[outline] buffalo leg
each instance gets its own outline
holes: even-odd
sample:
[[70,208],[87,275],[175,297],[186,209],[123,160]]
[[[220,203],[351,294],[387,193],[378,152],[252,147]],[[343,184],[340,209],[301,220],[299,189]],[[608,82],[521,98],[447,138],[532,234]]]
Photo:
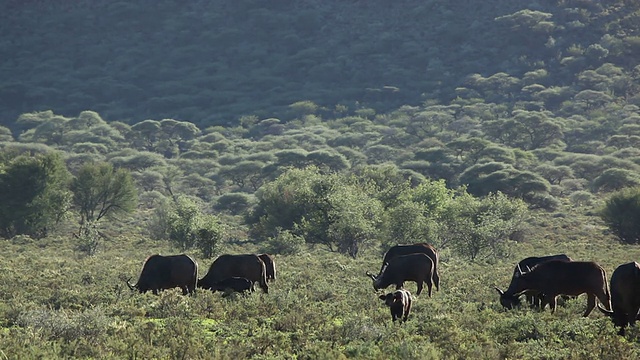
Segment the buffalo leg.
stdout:
[[540,298],[540,310],[543,311],[548,303],[550,306],[551,307],[549,300],[550,298],[547,296],[545,297]]
[[440,282],[439,275],[437,271],[436,270],[433,274],[433,281],[435,285],[437,291],[439,291],[439,286]]
[[[416,295],[420,295],[421,291],[422,293],[423,285],[423,281],[417,281],[417,291]],[[430,293],[430,288],[429,291]]]
[[427,281],[428,292],[428,296],[431,297],[432,295],[432,285],[433,287],[432,281]]
[[587,308],[584,314],[583,313],[583,317],[587,317],[595,307],[596,305],[596,296],[593,294],[589,293],[588,295],[587,293],[588,299],[587,304]]
[[406,322],[412,306],[412,301],[410,295],[409,296],[407,299],[408,302],[405,309],[404,308],[404,313],[403,322]]
[[[552,315],[554,313],[557,305],[557,295],[545,295],[545,299],[544,301],[549,304],[551,311]],[[550,299],[546,299],[547,296]]]
[[629,325],[630,326],[634,326],[638,316],[638,309],[633,309],[636,311],[632,311],[627,314],[627,322]]

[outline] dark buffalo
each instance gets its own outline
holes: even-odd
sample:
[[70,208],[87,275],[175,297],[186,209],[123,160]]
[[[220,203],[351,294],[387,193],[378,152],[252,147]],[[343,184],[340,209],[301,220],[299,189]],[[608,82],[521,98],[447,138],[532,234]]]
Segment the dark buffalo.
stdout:
[[605,270],[594,262],[570,262],[558,260],[550,260],[537,265],[528,272],[524,272],[520,269],[508,288],[502,295],[511,297],[520,295],[528,291],[533,291],[544,294],[540,308],[544,309],[545,305],[549,303],[552,313],[556,310],[557,296],[562,294],[576,296],[586,292],[588,299],[587,308],[583,316],[588,316],[596,305],[596,297],[609,309],[611,309],[610,297]]
[[[558,255],[553,255],[538,257],[529,257],[522,260],[515,266],[511,282],[518,276],[519,271],[529,271],[536,266],[544,262],[552,260],[569,261],[573,260],[565,254],[560,254]],[[501,304],[506,308],[511,309],[520,305],[520,299],[516,296],[506,296],[503,291],[496,287],[495,289],[499,292]],[[540,307],[541,299],[543,295],[532,291],[528,291],[524,293],[527,303],[531,306],[536,308]]]
[[403,289],[399,289],[391,293],[384,295],[380,295],[379,298],[385,302],[385,305],[389,306],[393,322],[400,318],[403,322],[406,322],[408,316],[412,305],[412,300],[410,292]]
[[416,295],[420,295],[423,288],[423,283],[427,284],[429,297],[431,298],[433,282],[433,262],[430,257],[422,253],[413,253],[413,254],[398,256],[394,258],[387,264],[383,267],[378,277],[368,272],[367,276],[372,277],[374,290],[383,289],[395,283],[397,289],[402,288],[405,281],[415,281],[417,284],[417,291]]
[[210,290],[213,292],[217,291],[228,292],[233,292],[246,293],[252,291],[252,282],[246,278],[236,277],[231,277],[211,284],[205,288]]
[[226,254],[218,257],[211,265],[207,274],[202,279],[198,280],[198,286],[202,288],[211,288],[214,284],[226,279],[234,277],[238,277],[245,278],[254,284],[258,283],[265,293],[268,293],[268,287],[266,277],[266,268],[264,263],[256,254],[248,254],[232,255]]
[[272,281],[276,279],[276,268],[275,261],[272,255],[266,254],[258,254],[258,257],[264,262],[266,269],[266,276],[268,281]]
[[426,243],[414,243],[416,244],[402,245],[396,245],[392,247],[385,253],[380,273],[382,272],[382,268],[394,258],[398,256],[406,255],[416,253],[423,253],[430,257],[433,263],[433,281],[437,290],[439,290],[439,279],[440,281],[438,270],[439,256],[434,247]]
[[598,308],[606,315],[612,318],[615,325],[620,327],[619,334],[624,335],[626,325],[633,326],[638,317],[638,313],[640,310],[640,265],[636,262],[631,262],[619,266],[614,271],[611,277],[610,285],[611,297],[611,311],[604,309],[598,304]]
[[198,266],[196,261],[185,254],[167,256],[157,255],[153,255],[146,259],[141,272],[139,279],[135,285],[130,284],[130,278],[126,283],[132,290],[136,289],[143,293],[150,290],[157,295],[159,290],[169,289],[179,287],[182,289],[183,295],[195,293],[197,278],[198,280]]

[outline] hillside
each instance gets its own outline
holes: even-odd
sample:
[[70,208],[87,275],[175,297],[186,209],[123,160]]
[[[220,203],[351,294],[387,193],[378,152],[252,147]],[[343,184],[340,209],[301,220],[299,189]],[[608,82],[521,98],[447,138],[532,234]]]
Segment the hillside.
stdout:
[[[0,268],[0,358],[377,359],[636,359],[640,353],[640,330],[636,325],[621,336],[611,320],[596,310],[584,319],[585,295],[563,302],[554,313],[527,308],[504,310],[495,288],[507,288],[516,262],[525,257],[558,254],[602,265],[609,277],[619,265],[640,259],[639,238],[621,239],[600,217],[602,205],[620,190],[640,190],[640,3],[628,1],[415,1],[197,1],[7,0],[0,3],[0,240],[5,251]],[[179,289],[144,295],[129,289],[149,255],[184,253],[198,260],[200,279],[218,254],[274,253],[279,278],[269,284],[269,292],[226,297],[200,289],[196,296],[181,296]],[[427,241],[439,250],[441,291],[415,296],[408,323],[394,325],[366,273],[380,268],[383,254],[392,244]],[[123,188],[119,214],[98,219],[90,212],[104,204],[79,201],[105,198]],[[415,294],[416,285],[408,280],[404,287]]]
[[[71,117],[86,109],[98,111],[104,118],[132,123],[148,119],[169,118],[192,122],[201,127],[233,124],[243,115],[289,119],[288,105],[305,99],[332,110],[339,103],[352,111],[364,107],[385,113],[402,105],[418,105],[425,101],[446,103],[460,95],[454,90],[466,84],[473,73],[486,77],[500,72],[519,78],[529,72],[544,69],[548,74],[542,86],[559,87],[574,85],[577,74],[608,62],[630,72],[640,51],[637,4],[629,1],[540,1],[530,4],[499,0],[484,1],[480,3],[428,1],[280,1],[274,2],[252,1],[140,1],[132,2],[92,1],[65,2],[44,0],[36,1],[4,1],[0,6],[1,55],[0,72],[0,124],[10,126],[21,113],[48,110]],[[616,94],[628,97],[627,88]]]

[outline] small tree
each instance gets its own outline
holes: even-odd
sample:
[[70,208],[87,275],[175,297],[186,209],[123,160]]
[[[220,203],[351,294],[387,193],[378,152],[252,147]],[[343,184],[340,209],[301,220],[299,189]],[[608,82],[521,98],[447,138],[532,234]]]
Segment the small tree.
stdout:
[[204,258],[212,258],[217,252],[218,246],[225,236],[225,231],[223,225],[216,216],[208,214],[203,214],[195,200],[185,196],[178,196],[175,201],[168,200],[157,208],[151,228],[152,235],[159,239],[164,239],[168,240],[183,251],[193,248],[199,249]]
[[0,236],[7,238],[20,234],[28,235],[34,238],[40,238],[46,236],[53,227],[58,224],[66,213],[70,204],[71,196],[68,187],[70,176],[60,156],[54,153],[44,154],[45,155],[13,157],[9,156],[0,156],[0,193],[2,197],[0,204]]
[[640,187],[634,187],[621,190],[612,194],[606,201],[604,206],[600,213],[602,219],[609,228],[618,238],[621,242],[629,244],[635,244],[640,243],[640,223],[638,220],[640,217]]
[[440,241],[440,247],[451,247],[455,252],[472,260],[476,259],[480,256],[500,256],[506,251],[506,241],[510,235],[520,230],[527,212],[525,203],[518,199],[511,199],[502,193],[492,194],[483,198],[476,198],[464,192],[448,204],[439,219],[438,237]]
[[71,184],[71,189],[73,193],[73,202],[81,217],[80,222],[81,229],[87,223],[99,222],[102,218],[113,218],[119,215],[133,211],[137,205],[137,192],[130,173],[124,169],[116,169],[109,163],[88,163],[81,168]]
[[99,228],[99,222],[104,218],[113,219],[119,215],[132,212],[137,205],[137,192],[129,171],[124,169],[114,169],[110,163],[87,163],[80,168],[77,175],[71,182],[71,189],[73,193],[73,203],[80,216],[80,224],[79,231],[75,235],[79,242],[78,248],[90,255],[94,254],[98,246],[101,235]]

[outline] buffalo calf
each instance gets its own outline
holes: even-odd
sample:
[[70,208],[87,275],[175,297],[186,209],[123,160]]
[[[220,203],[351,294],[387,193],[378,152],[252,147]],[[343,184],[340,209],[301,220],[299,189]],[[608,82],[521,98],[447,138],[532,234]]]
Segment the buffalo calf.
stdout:
[[213,283],[206,287],[213,292],[217,291],[245,293],[253,290],[252,288],[253,283],[249,280],[245,278],[239,277],[233,277],[224,279],[215,283]]
[[412,303],[411,295],[409,291],[402,289],[400,289],[385,295],[380,295],[379,298],[385,302],[385,305],[389,306],[391,315],[394,322],[398,319],[400,319],[404,322],[406,322],[408,315],[409,315]]

